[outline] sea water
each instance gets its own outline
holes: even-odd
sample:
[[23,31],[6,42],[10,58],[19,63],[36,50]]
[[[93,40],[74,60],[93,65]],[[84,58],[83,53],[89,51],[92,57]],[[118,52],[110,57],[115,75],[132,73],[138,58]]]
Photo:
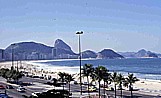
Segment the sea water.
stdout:
[[[94,67],[101,66],[99,65],[104,66],[111,72],[118,72],[123,74],[124,75],[128,75],[128,73],[133,73],[136,77],[144,79],[146,79],[161,80],[161,58],[128,58],[126,59],[82,59],[81,64],[82,62],[82,67],[85,64],[92,64]],[[72,60],[68,59],[66,60],[54,60],[48,61],[36,62],[37,64],[42,65],[41,68],[45,68],[50,71],[65,72],[75,73],[79,73],[79,68],[80,63],[78,59],[76,60]]]

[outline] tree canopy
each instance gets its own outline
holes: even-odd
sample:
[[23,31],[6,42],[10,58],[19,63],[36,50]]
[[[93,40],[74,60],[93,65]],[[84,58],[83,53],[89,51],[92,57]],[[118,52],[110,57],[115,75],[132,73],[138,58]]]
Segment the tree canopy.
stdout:
[[22,79],[23,73],[16,70],[15,70],[12,66],[10,71],[10,69],[6,69],[4,68],[0,69],[0,76],[1,76],[7,80],[7,81],[10,80],[19,80],[21,77]]

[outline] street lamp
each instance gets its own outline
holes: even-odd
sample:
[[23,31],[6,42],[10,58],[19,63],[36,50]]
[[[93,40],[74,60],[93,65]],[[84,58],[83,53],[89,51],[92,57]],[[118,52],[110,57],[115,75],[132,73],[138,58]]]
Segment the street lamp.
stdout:
[[79,55],[80,67],[80,82],[81,92],[80,92],[82,96],[82,85],[81,72],[81,48],[80,35],[83,34],[83,31],[79,31],[81,32],[76,32],[76,33],[78,36],[79,49]]

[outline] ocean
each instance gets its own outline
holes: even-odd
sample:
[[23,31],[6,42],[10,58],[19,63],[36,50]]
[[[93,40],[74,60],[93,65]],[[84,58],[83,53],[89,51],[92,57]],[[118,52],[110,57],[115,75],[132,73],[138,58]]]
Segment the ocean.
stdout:
[[[121,73],[126,76],[129,73],[133,73],[137,78],[148,79],[157,80],[161,80],[161,58],[129,58],[125,59],[82,59],[82,65],[87,64],[91,64],[95,67],[99,66],[100,65],[104,66],[111,72],[116,72]],[[78,73],[79,71],[79,60],[68,59],[66,60],[52,60],[46,61],[36,62],[37,65],[41,65],[40,69],[43,68],[53,72],[55,71],[60,72],[58,71],[64,72],[62,71],[73,73]]]

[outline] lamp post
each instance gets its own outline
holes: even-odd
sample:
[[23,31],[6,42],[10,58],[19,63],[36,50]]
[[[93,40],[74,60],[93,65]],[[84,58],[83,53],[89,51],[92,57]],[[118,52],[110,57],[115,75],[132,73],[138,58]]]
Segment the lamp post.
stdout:
[[78,40],[79,46],[78,44],[79,50],[79,56],[80,68],[80,82],[81,92],[80,92],[82,96],[82,84],[81,71],[81,48],[80,35],[83,34],[83,31],[79,31],[81,32],[76,32],[76,33],[78,36]]

